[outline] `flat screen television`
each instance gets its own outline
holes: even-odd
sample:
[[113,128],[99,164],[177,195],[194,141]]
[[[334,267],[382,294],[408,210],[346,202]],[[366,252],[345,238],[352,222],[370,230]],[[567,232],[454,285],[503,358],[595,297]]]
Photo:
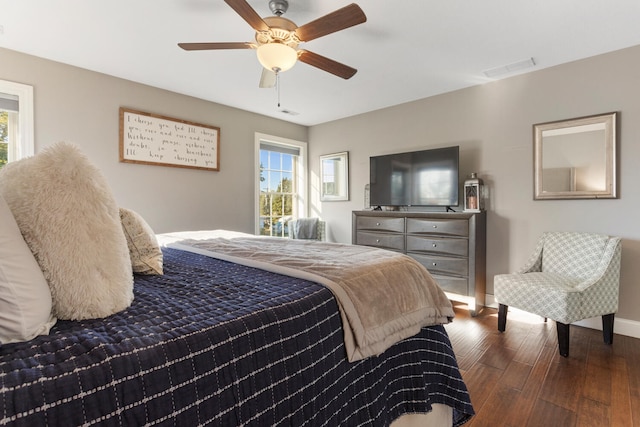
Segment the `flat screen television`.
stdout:
[[388,206],[449,207],[459,205],[459,146],[450,147],[370,157],[370,203],[371,207]]

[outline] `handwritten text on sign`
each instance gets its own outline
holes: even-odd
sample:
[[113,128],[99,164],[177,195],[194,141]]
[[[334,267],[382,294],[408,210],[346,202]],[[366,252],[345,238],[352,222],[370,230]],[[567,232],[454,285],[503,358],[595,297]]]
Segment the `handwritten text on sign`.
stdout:
[[120,108],[120,160],[124,162],[150,164],[211,170],[219,170],[219,128],[142,112]]

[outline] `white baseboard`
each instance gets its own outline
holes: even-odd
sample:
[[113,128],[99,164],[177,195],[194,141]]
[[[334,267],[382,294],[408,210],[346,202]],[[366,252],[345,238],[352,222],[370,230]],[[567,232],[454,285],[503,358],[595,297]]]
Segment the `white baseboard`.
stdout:
[[[640,338],[640,322],[622,318],[616,316],[614,322],[614,333],[635,338]],[[602,322],[601,317],[593,318],[587,319],[573,323],[575,325],[581,326],[602,331]],[[485,303],[487,307],[498,308],[498,304],[496,303],[493,295],[486,294]]]

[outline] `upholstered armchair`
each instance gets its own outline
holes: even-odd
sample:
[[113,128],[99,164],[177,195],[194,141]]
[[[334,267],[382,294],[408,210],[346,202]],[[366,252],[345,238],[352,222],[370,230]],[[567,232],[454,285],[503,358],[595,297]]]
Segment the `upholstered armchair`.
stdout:
[[569,353],[569,325],[577,321],[602,315],[603,333],[605,343],[612,344],[614,317],[618,307],[621,251],[621,238],[597,234],[570,232],[548,232],[543,234],[525,267],[516,273],[496,275],[494,279],[494,290],[495,300],[499,303],[498,328],[500,332],[505,332],[508,307],[510,306],[554,320],[557,328],[559,351],[562,356],[567,357]]
[[302,239],[313,240],[326,241],[326,222],[317,218],[301,218],[297,220],[290,220],[288,223],[288,229],[289,237],[293,239]]

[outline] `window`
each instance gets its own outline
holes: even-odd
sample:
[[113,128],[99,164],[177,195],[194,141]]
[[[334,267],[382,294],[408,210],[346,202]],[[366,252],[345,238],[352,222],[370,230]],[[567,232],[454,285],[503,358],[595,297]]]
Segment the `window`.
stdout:
[[9,162],[33,155],[34,151],[33,132],[33,87],[26,85],[0,80],[0,168]]
[[256,187],[256,234],[268,236],[287,237],[289,233],[287,224],[290,219],[306,216],[306,143],[256,133],[256,168],[257,172]]

